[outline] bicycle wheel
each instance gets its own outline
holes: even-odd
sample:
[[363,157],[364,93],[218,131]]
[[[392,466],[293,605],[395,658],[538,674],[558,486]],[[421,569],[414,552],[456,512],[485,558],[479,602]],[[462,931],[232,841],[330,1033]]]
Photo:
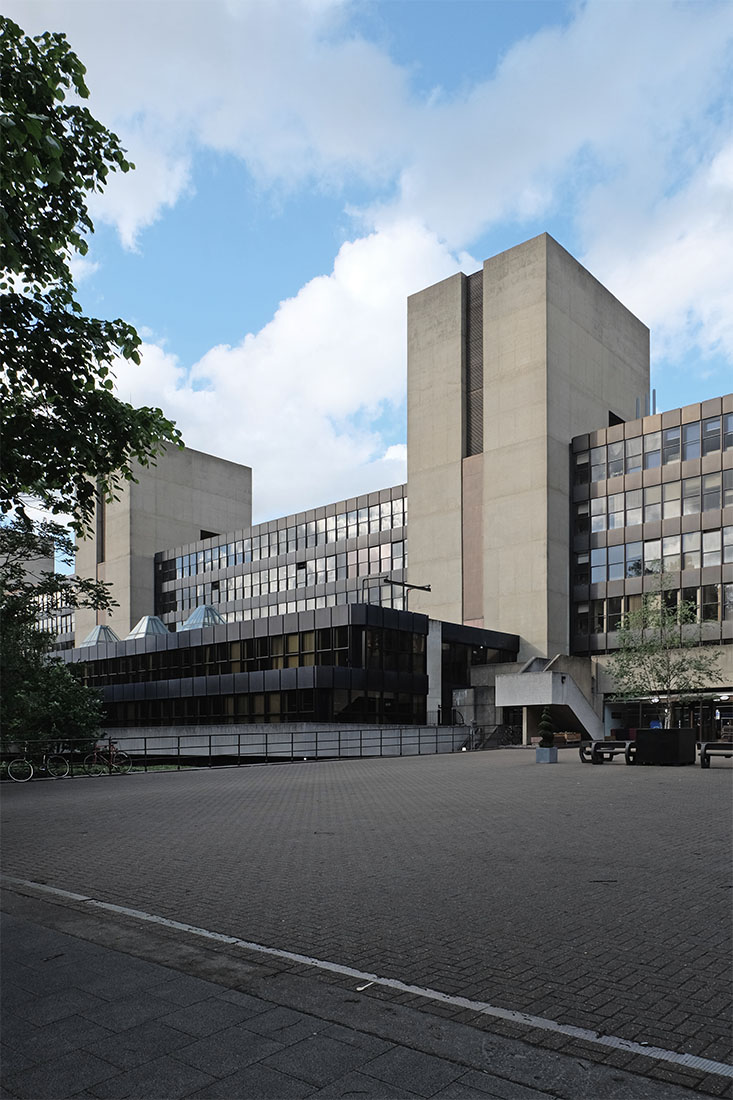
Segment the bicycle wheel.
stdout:
[[128,773],[132,767],[132,760],[127,754],[122,751],[117,751],[113,759],[113,768],[123,774]]
[[83,764],[84,769],[87,774],[91,776],[97,776],[102,774],[106,767],[96,754],[92,753],[85,757]]
[[8,768],[8,774],[13,781],[20,782],[26,782],[31,779],[33,772],[32,764],[27,760],[23,758],[16,758],[9,763]]
[[68,760],[61,756],[57,755],[52,755],[47,757],[46,762],[47,773],[53,778],[62,778],[68,776],[70,768]]

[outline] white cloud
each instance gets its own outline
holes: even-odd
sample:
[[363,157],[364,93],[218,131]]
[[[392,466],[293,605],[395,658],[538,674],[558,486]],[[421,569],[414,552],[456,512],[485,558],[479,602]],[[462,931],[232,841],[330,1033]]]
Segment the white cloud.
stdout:
[[392,445],[379,431],[379,416],[400,408],[405,392],[406,295],[457,271],[455,258],[418,223],[408,224],[343,245],[336,258],[332,274],[311,280],[294,298],[282,302],[273,320],[256,334],[247,335],[238,347],[215,346],[187,374],[176,359],[156,345],[145,345],[140,367],[125,362],[117,367],[117,392],[132,403],[159,405],[184,428],[186,444],[254,467],[255,512],[262,519],[398,483],[405,479],[405,447]]
[[733,353],[731,170],[733,4],[716,2],[647,4],[590,2],[571,8],[564,24],[530,36],[511,48],[491,77],[453,93],[437,92],[420,99],[411,88],[409,70],[349,28],[351,4],[337,0],[236,0],[179,4],[138,0],[6,1],[6,8],[28,31],[61,28],[88,65],[92,112],[119,132],[138,171],[115,178],[94,205],[94,218],[115,224],[126,247],[195,185],[195,159],[213,150],[238,157],[263,190],[321,186],[343,190],[346,205],[353,180],[368,197],[354,214],[363,236],[342,246],[331,274],[311,281],[280,307],[270,323],[234,347],[214,347],[189,371],[159,348],[146,346],[143,370],[122,369],[119,383],[139,400],[160,405],[181,424],[189,444],[254,465],[259,511],[268,515],[385,484],[387,468],[404,477],[401,459],[378,429],[381,413],[398,408],[404,392],[404,295],[456,270],[456,251],[474,247],[479,234],[506,221],[536,225],[557,215],[574,239],[561,238],[621,300],[655,328],[657,352]]

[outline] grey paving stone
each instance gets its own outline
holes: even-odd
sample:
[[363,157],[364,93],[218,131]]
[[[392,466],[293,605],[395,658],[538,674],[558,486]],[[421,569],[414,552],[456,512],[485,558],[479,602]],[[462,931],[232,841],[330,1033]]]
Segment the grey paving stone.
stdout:
[[190,1036],[179,1030],[166,1026],[155,1020],[151,1020],[134,1027],[117,1032],[104,1045],[99,1047],[97,1052],[121,1070],[128,1070],[164,1055],[175,1052],[190,1043]]
[[372,1035],[341,1025],[333,1025],[327,1028],[321,1033],[326,1037],[336,1039],[345,1044],[361,1051],[368,1057],[373,1057],[385,1052],[394,1045]]
[[206,1036],[235,1025],[249,1019],[249,1010],[216,997],[185,1006],[173,1012],[169,1012],[170,1006],[165,1005],[165,1014],[160,1021],[166,1025],[180,1030],[196,1037]]
[[104,1082],[97,1083],[88,1090],[99,1100],[118,1100],[118,1098],[146,1098],[146,1100],[177,1100],[190,1095],[213,1081],[211,1077],[192,1067],[165,1056],[126,1072],[120,1073]]
[[266,1059],[264,1063],[269,1067],[306,1081],[316,1087],[323,1087],[333,1079],[361,1067],[370,1060],[370,1055],[360,1048],[323,1035],[314,1035],[282,1050]]
[[96,1004],[93,1012],[85,1008],[78,1009],[79,1013],[113,1031],[121,1031],[166,1015],[170,1010],[170,1005],[156,996],[142,990],[114,1001],[105,1001],[95,998]]
[[277,1007],[273,1002],[253,996],[237,989],[220,989],[220,998],[243,1008],[251,1010],[250,1016],[258,1015],[271,1010]]
[[246,1026],[251,1030],[264,1035],[271,1035],[278,1039],[278,1032],[283,1032],[297,1025],[310,1027],[312,1031],[318,1030],[320,1026],[327,1026],[320,1023],[316,1018],[285,1007],[278,1006],[249,1019]]
[[93,1019],[99,1018],[108,1007],[107,1003],[92,994],[73,988],[44,996],[40,996],[31,1001],[26,1001],[16,1007],[15,1011],[17,1015],[37,1025],[43,1025],[73,1015],[88,1015]]
[[395,1088],[409,1089],[421,1096],[430,1097],[456,1079],[464,1073],[464,1067],[430,1055],[399,1046],[369,1061],[362,1069],[365,1073],[382,1081]]
[[220,995],[221,987],[213,983],[185,975],[181,975],[154,988],[155,995],[166,1001],[182,1006],[186,1006],[216,995]]
[[236,1026],[208,1036],[193,1043],[189,1042],[177,1051],[175,1057],[208,1073],[215,1077],[223,1077],[277,1052],[282,1049],[281,1044],[271,1039],[251,1032],[242,1027]]
[[107,1062],[88,1053],[80,1051],[75,1051],[60,1057],[55,1057],[37,1066],[7,1077],[4,1083],[13,1095],[22,1100],[57,1100],[61,1097],[70,1096],[92,1085],[96,1085],[118,1073],[116,1068]]
[[435,1095],[442,1100],[461,1100],[462,1093],[460,1089],[466,1089],[466,1095],[485,1095],[503,1100],[545,1100],[550,1094],[544,1091],[528,1087],[515,1081],[501,1079],[486,1073],[471,1070],[465,1073],[445,1089]]
[[117,1039],[115,1033],[79,1015],[64,1017],[41,1028],[37,1038],[39,1050],[43,1051],[45,1058],[56,1057],[75,1050],[86,1050],[90,1053],[103,1055],[107,1042]]
[[203,1100],[301,1100],[314,1094],[312,1086],[269,1068],[260,1063],[221,1079],[192,1095]]
[[313,1100],[348,1100],[362,1098],[370,1100],[412,1100],[413,1097],[417,1098],[419,1094],[411,1092],[402,1087],[395,1089],[383,1082],[360,1072],[353,1072],[340,1078],[312,1094]]
[[18,1073],[37,1065],[40,1059],[32,1057],[27,1053],[12,1045],[0,1042],[0,1067],[3,1077]]

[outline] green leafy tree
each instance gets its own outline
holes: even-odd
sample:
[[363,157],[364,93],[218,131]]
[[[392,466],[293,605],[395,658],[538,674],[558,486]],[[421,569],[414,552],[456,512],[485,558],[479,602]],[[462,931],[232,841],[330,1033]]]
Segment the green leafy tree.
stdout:
[[38,628],[37,614],[45,610],[93,607],[106,611],[113,605],[109,584],[60,574],[43,567],[46,561],[59,555],[70,565],[74,548],[67,532],[57,524],[48,521],[35,525],[19,515],[0,526],[0,664],[2,670],[2,743],[5,748],[13,742],[27,743],[38,751],[48,751],[63,743],[95,737],[101,720],[101,705],[99,694],[82,684],[77,670],[52,657],[53,634]]
[[694,700],[709,682],[721,675],[719,648],[703,646],[703,632],[695,604],[690,602],[676,603],[676,590],[669,590],[664,573],[660,572],[656,589],[643,595],[640,607],[624,616],[618,634],[618,649],[610,658],[608,670],[615,684],[618,699],[638,699],[658,696],[664,715],[664,728],[671,728],[676,703]]
[[71,514],[79,531],[90,526],[97,491],[109,496],[131,475],[132,459],[148,465],[166,444],[180,446],[180,433],[158,408],[134,408],[113,395],[112,365],[118,357],[138,362],[140,339],[134,328],[122,320],[101,320],[85,316],[78,302],[69,263],[74,254],[84,255],[93,225],[87,209],[88,193],[102,191],[110,171],[132,169],[116,136],[95,119],[81,101],[88,97],[84,66],[70,48],[63,34],[47,33],[31,39],[12,20],[0,16],[0,66],[3,74],[0,89],[0,346],[3,368],[0,378],[0,425],[4,441],[0,476],[0,511],[23,511],[30,496],[52,513]]

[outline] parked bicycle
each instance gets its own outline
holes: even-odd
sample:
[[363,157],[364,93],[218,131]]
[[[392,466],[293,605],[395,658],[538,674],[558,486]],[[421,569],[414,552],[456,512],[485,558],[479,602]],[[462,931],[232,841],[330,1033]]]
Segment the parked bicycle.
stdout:
[[86,773],[91,776],[98,776],[105,772],[125,774],[131,770],[133,760],[123,751],[118,749],[113,741],[109,741],[105,747],[97,745],[93,752],[86,756],[83,762],[83,766]]
[[69,773],[70,767],[69,762],[66,758],[58,754],[52,754],[44,753],[34,767],[32,760],[28,758],[27,745],[24,749],[24,756],[12,759],[7,765],[7,774],[14,782],[27,782],[32,778],[35,772],[41,774],[45,773],[49,778],[65,778]]

